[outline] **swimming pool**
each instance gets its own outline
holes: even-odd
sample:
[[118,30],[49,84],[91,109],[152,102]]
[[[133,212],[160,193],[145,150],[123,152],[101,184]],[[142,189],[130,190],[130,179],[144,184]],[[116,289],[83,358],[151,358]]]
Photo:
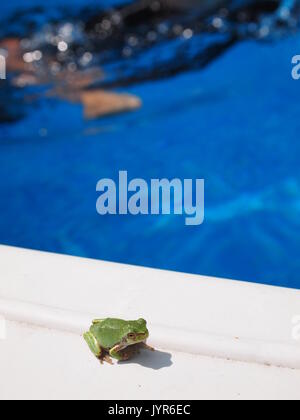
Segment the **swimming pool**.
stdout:
[[[296,34],[273,43],[246,42],[238,44],[204,70],[191,72],[161,81],[138,84],[126,90],[142,98],[143,106],[139,111],[88,122],[83,120],[81,106],[54,99],[44,99],[36,105],[30,105],[25,119],[10,125],[0,125],[0,242],[4,244],[131,264],[296,288],[300,288],[299,268],[300,230],[300,182],[299,107],[300,83],[291,79],[291,58],[299,52],[300,35]],[[185,226],[181,216],[99,216],[96,212],[96,182],[103,177],[117,179],[119,170],[127,170],[130,177],[148,180],[155,178],[204,178],[206,182],[205,223],[197,227]]]

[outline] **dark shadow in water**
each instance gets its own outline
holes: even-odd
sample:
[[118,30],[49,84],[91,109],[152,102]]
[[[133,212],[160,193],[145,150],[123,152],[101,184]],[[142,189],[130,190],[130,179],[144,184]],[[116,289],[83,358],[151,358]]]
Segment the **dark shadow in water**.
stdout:
[[[42,7],[24,10],[19,9],[8,19],[0,21],[0,48],[8,49],[8,57],[12,57],[10,67],[11,80],[0,86],[0,123],[16,122],[26,116],[30,104],[38,103],[39,99],[43,100],[45,92],[39,93],[36,87],[51,84],[54,97],[80,103],[93,94],[87,90],[127,88],[137,84],[157,81],[174,77],[182,73],[204,69],[240,42],[248,40],[274,41],[290,33],[294,33],[299,29],[300,19],[300,0],[292,1],[286,16],[280,11],[284,0],[191,0],[187,3],[183,0],[129,0],[113,8],[109,6],[85,8],[81,11],[69,8],[61,8],[51,11]],[[57,40],[65,38],[67,50],[62,52],[58,49]],[[23,61],[26,54],[35,63],[30,71]],[[41,52],[41,58],[37,60],[32,58],[33,51]],[[21,77],[15,78],[13,72]]]
[[156,350],[156,351],[152,352],[152,351],[143,350],[131,360],[126,362],[120,362],[123,364],[138,364],[146,368],[149,368],[155,370],[159,370],[165,368],[171,367],[173,364],[172,359],[172,355],[169,353]]

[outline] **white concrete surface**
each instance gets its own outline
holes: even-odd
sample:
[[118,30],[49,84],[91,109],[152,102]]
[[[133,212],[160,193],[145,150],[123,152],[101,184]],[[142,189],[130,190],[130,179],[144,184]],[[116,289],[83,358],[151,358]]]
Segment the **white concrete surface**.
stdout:
[[[300,342],[292,338],[292,318],[300,312],[300,292],[297,291],[126,266],[4,247],[0,247],[0,313],[7,318],[7,338],[0,341],[0,399],[72,398],[147,399],[157,398],[176,399],[300,399]],[[125,318],[144,317],[150,321],[151,343],[159,350],[155,353],[143,352],[134,362],[112,366],[100,366],[90,353],[80,335],[89,325],[90,319],[94,317],[119,316]]]
[[8,322],[8,339],[0,344],[0,399],[146,399],[150,398],[159,399],[300,399],[300,375],[297,371],[208,358],[176,352],[163,352],[151,353],[145,352],[133,362],[115,366],[105,365],[101,366],[97,360],[91,357],[79,335],[17,324]]

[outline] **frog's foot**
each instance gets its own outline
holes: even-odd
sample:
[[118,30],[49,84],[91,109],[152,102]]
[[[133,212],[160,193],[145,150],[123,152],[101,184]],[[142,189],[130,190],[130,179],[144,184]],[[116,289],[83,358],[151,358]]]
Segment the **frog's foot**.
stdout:
[[142,344],[141,342],[141,348],[152,351],[155,351],[155,348],[152,347],[147,344],[148,343],[143,342]]
[[108,354],[104,354],[106,355],[102,355],[104,356],[100,358],[101,365],[102,364],[105,362],[111,365],[113,365],[113,361],[112,360],[109,356]]
[[101,358],[102,350],[99,344],[96,339],[91,333],[92,332],[88,332],[83,335],[83,336],[93,354],[98,358]]

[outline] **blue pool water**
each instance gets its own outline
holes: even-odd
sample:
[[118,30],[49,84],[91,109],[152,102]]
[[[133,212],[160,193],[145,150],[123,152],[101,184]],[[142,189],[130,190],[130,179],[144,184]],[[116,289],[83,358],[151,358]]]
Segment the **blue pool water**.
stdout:
[[[187,73],[167,80],[136,85],[126,90],[143,98],[143,108],[136,112],[89,122],[83,120],[81,106],[49,98],[29,107],[26,118],[14,124],[0,126],[0,243],[73,255],[179,271],[296,288],[300,288],[300,174],[299,111],[300,83],[291,79],[291,57],[300,53],[300,35],[292,35],[275,43],[246,42],[238,44],[204,70]],[[101,178],[117,178],[119,170],[127,170],[130,178],[204,178],[206,182],[205,224],[198,227],[186,227],[182,216],[99,216],[96,212],[96,183]],[[47,128],[47,135],[41,135],[41,128]]]

